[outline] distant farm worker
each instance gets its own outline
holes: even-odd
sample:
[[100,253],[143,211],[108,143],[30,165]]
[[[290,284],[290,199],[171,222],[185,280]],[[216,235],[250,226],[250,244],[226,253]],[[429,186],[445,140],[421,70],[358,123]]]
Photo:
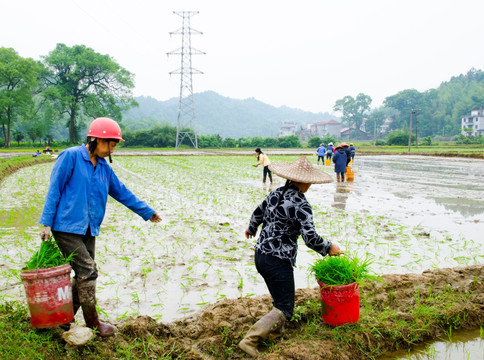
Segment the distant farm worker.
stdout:
[[272,183],[272,173],[269,168],[269,166],[271,163],[267,155],[262,152],[260,148],[256,148],[255,151],[257,157],[258,163],[252,166],[258,167],[260,165],[264,166],[263,167],[263,184],[264,182],[265,184],[267,175],[268,175],[271,183]]
[[334,146],[332,142],[331,141],[328,145],[327,149],[326,150],[326,158],[330,160],[331,160],[334,152]]
[[335,169],[336,177],[338,182],[344,182],[345,180],[345,176],[347,161],[347,156],[342,144],[339,144],[336,148],[335,154],[334,154],[333,158],[333,162],[335,165]]
[[326,152],[326,148],[324,147],[324,143],[321,143],[317,150],[318,159],[317,160],[318,165],[319,165],[320,158],[323,166],[324,164],[324,157]]
[[98,271],[95,261],[95,241],[100,231],[100,226],[105,214],[107,200],[109,195],[139,215],[145,220],[158,223],[162,220],[155,210],[139,199],[121,182],[105,159],[107,156],[111,161],[111,155],[119,141],[123,141],[120,128],[116,121],[108,118],[96,118],[90,125],[87,137],[87,144],[66,149],[60,153],[52,170],[49,187],[39,224],[44,225],[40,235],[43,241],[48,240],[51,230],[57,244],[65,256],[75,253],[71,265],[75,274],[72,283],[72,290],[74,313],[81,307],[85,321],[87,326],[97,330],[101,336],[109,336],[115,333],[117,327],[100,321],[96,307],[96,282]]
[[351,160],[351,156],[348,144],[343,142],[343,143],[340,144],[345,152],[346,156],[346,166],[348,166],[348,165]]
[[349,149],[351,160],[354,161],[355,154],[356,150],[354,144],[355,143],[350,143]]
[[278,188],[269,194],[265,200],[256,208],[251,217],[249,225],[245,232],[246,239],[251,238],[256,235],[258,227],[262,223],[262,228],[255,247],[255,261],[256,269],[263,278],[273,299],[273,310],[260,319],[250,328],[245,337],[237,346],[252,357],[258,357],[257,345],[260,341],[267,338],[271,334],[276,336],[282,333],[284,322],[292,318],[295,302],[295,286],[293,269],[295,265],[298,246],[297,241],[300,234],[307,246],[323,256],[329,255],[333,256],[341,254],[339,246],[324,239],[317,234],[313,220],[312,209],[304,194],[312,184],[328,183],[332,181],[329,175],[314,168],[305,156],[292,163],[275,163],[269,166],[273,172],[287,180],[284,186]]

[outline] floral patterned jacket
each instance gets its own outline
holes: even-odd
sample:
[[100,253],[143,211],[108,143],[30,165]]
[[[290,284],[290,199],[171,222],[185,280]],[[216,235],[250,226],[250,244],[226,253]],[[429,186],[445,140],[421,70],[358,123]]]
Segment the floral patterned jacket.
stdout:
[[297,242],[298,236],[301,235],[307,246],[324,256],[328,254],[332,243],[324,239],[316,233],[311,206],[306,199],[305,195],[294,185],[290,185],[276,210],[275,207],[279,198],[283,192],[283,186],[270,193],[267,197],[255,210],[252,215],[248,229],[249,235],[256,235],[258,226],[262,223],[262,229],[255,248],[261,254],[274,256],[284,260],[289,260],[293,266],[295,266],[298,247]]

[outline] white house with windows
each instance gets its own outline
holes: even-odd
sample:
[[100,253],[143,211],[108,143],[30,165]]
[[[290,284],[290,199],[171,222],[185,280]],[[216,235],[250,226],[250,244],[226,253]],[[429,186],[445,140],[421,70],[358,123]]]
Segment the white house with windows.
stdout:
[[283,137],[287,136],[296,135],[299,127],[297,123],[293,122],[286,122],[281,125],[279,130],[278,137]]
[[476,136],[480,134],[484,135],[484,109],[471,110],[471,115],[466,115],[462,117],[461,121],[461,125],[462,135],[467,136]]

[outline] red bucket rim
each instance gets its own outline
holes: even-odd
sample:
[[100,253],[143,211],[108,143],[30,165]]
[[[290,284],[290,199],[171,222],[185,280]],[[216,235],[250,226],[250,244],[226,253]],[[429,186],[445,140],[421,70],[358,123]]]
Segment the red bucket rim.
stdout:
[[326,284],[317,279],[318,283],[322,290],[323,289],[333,291],[343,291],[354,290],[358,288],[359,287],[359,283],[355,282],[351,283],[352,284],[338,285],[332,285]]
[[71,272],[72,269],[69,263],[65,264],[54,267],[40,269],[26,270],[20,273],[21,280],[31,280],[43,278],[47,278],[57,276],[63,275]]

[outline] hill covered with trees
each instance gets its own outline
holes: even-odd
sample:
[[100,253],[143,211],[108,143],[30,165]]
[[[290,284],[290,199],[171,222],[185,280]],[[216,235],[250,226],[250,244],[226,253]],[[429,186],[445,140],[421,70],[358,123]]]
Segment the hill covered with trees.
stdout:
[[484,74],[482,70],[471,69],[468,73],[453,77],[448,81],[442,82],[438,88],[420,92],[414,89],[408,89],[387,97],[382,107],[377,109],[373,109],[369,116],[370,120],[366,129],[372,134],[374,122],[380,127],[386,116],[392,119],[389,130],[404,130],[408,132],[410,115],[412,110],[416,111],[418,122],[418,137],[453,136],[460,134],[461,130],[461,116],[470,115],[472,109],[484,109]]
[[[240,100],[222,96],[212,91],[194,94],[197,132],[202,135],[211,135],[218,134],[223,137],[229,137],[233,138],[262,136],[260,137],[276,137],[281,124],[287,121],[294,122],[303,126],[308,123],[332,120],[338,118],[328,113],[314,113],[287,107],[275,107],[252,98]],[[159,101],[150,97],[136,97],[135,100],[139,103],[139,108],[132,108],[124,113],[123,123],[126,129],[132,131],[136,130],[149,129],[157,125],[167,125],[176,126],[178,109],[178,98],[173,98],[166,101]]]

